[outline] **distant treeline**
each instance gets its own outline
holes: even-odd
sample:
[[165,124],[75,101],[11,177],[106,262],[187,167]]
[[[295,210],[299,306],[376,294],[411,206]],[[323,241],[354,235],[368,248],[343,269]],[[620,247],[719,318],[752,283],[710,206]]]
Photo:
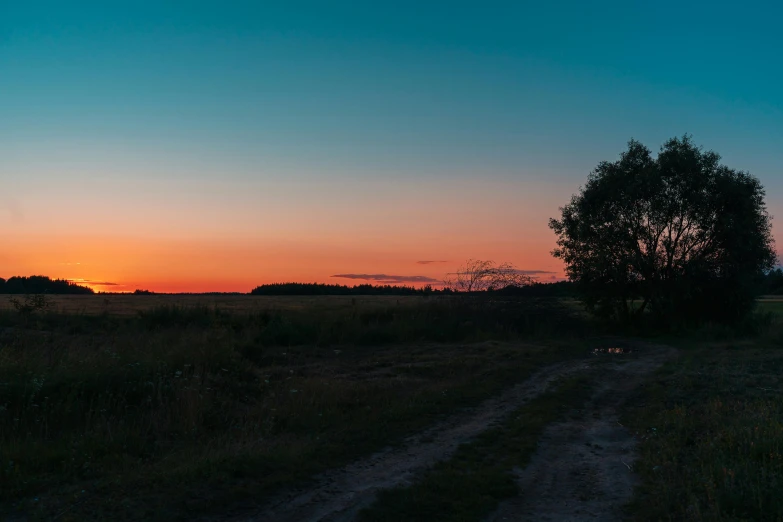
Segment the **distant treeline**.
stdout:
[[445,291],[434,289],[430,285],[423,288],[417,288],[410,286],[376,285],[364,284],[353,286],[334,284],[304,283],[276,283],[258,286],[251,291],[251,295],[279,296],[286,295],[418,295],[443,293]]
[[[137,289],[130,295],[147,295],[145,296],[154,295],[187,295],[210,296],[229,296],[248,295],[243,292],[180,292],[174,293],[160,292],[156,292],[144,289]],[[121,295],[128,295],[126,292]]]
[[772,271],[762,278],[760,285],[761,287],[759,291],[760,295],[783,295],[783,269],[778,268],[778,269]]
[[6,280],[0,277],[0,294],[94,294],[92,289],[78,285],[66,280],[58,279],[54,280],[45,276],[40,276],[20,277],[16,276]]
[[[437,289],[427,286],[420,288],[409,286],[364,284],[353,286],[334,284],[304,283],[276,283],[258,286],[251,291],[251,295],[281,296],[288,295],[394,295],[402,296],[415,295],[453,294],[450,289]],[[556,283],[536,283],[523,287],[509,287],[491,292],[500,295],[539,297],[566,297],[575,295],[573,284],[568,282],[558,282]]]

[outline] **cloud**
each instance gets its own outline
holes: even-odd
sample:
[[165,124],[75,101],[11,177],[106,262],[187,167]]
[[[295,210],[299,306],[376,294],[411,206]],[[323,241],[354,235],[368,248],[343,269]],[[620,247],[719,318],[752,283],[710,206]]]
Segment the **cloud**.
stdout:
[[446,263],[449,261],[441,260],[425,260],[421,261],[417,261],[416,264],[425,265],[439,263]]
[[336,278],[343,278],[347,279],[371,281],[377,283],[391,284],[392,283],[436,283],[441,281],[430,277],[418,275],[408,276],[380,274],[338,274],[330,276]]
[[116,283],[110,282],[95,281],[82,279],[68,279],[69,282],[77,284],[86,284],[94,286],[123,286],[125,285],[120,285]]
[[[535,277],[543,275],[552,275],[558,273],[553,271],[537,270],[525,270],[515,269],[511,271],[515,274],[530,276],[535,278]],[[458,272],[450,272],[446,275],[454,275],[458,274]]]

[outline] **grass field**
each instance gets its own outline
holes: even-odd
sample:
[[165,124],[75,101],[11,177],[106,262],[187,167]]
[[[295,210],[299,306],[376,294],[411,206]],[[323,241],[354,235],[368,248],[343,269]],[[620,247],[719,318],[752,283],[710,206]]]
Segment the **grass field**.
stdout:
[[[120,296],[107,306],[119,313],[88,313],[101,296],[88,299],[71,297],[56,301],[61,308],[27,318],[6,310],[0,319],[0,506],[45,520],[62,513],[62,520],[180,519],[248,498],[259,500],[281,488],[306,481],[309,476],[392,444],[432,423],[436,418],[496,394],[543,364],[572,356],[579,351],[580,321],[555,304],[523,302],[489,306],[484,302],[374,298],[362,299],[322,298],[308,309],[309,299],[233,298],[226,301],[169,301],[160,297]],[[81,313],[62,313],[68,307]]]
[[[48,311],[28,315],[16,313],[4,299],[0,317],[0,515],[42,520],[182,520],[253,500],[258,503],[291,485],[305,485],[316,474],[392,446],[447,416],[502,392],[548,363],[588,355],[591,336],[606,332],[587,322],[571,302],[527,299],[458,299],[442,297],[95,296],[54,297]],[[678,346],[682,355],[635,392],[623,421],[638,434],[640,458],[635,467],[643,482],[627,514],[639,520],[781,520],[783,479],[783,330],[783,301],[763,299],[751,327],[738,330],[719,325],[658,340]],[[501,499],[517,493],[507,474],[512,467],[525,467],[543,428],[584,397],[579,391],[590,384],[577,379],[535,400],[409,485],[384,491],[372,508],[360,514],[363,520],[425,519],[437,511],[440,520],[478,520]]]
[[[651,383],[634,397],[633,406],[626,413],[627,423],[636,430],[640,443],[640,459],[635,468],[644,481],[635,501],[628,509],[629,516],[637,520],[684,520],[707,521],[752,520],[783,520],[783,356],[783,328],[779,319],[761,334],[751,337],[733,337],[709,331],[670,341],[679,344],[682,356],[663,368]],[[764,304],[763,309],[780,313],[781,307]]]
[[[134,316],[140,311],[164,307],[173,307],[188,308],[196,307],[217,308],[225,312],[250,313],[268,310],[304,310],[317,312],[326,309],[342,309],[349,308],[357,303],[364,308],[414,304],[442,299],[444,297],[402,296],[279,296],[168,294],[154,295],[109,294],[97,294],[93,295],[58,295],[48,296],[52,312],[68,314],[79,314],[94,315],[107,313],[113,315]],[[8,301],[0,296],[0,310],[9,310],[14,308]]]

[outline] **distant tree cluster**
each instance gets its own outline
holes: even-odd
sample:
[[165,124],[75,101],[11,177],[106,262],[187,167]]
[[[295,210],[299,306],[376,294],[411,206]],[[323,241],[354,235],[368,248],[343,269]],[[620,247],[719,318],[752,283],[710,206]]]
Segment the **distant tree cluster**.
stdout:
[[574,284],[569,282],[543,283],[532,282],[523,286],[517,286],[511,284],[494,288],[473,286],[470,290],[455,291],[451,288],[435,289],[428,285],[422,288],[408,286],[363,284],[354,286],[334,284],[306,283],[280,283],[261,285],[251,291],[251,295],[280,296],[311,295],[396,295],[400,296],[411,295],[421,295],[465,293],[493,293],[497,295],[532,297],[566,297],[575,295]]
[[763,275],[761,279],[759,293],[763,295],[783,295],[783,269],[778,268]]
[[364,284],[353,286],[334,284],[306,283],[275,283],[258,286],[251,291],[251,295],[281,296],[286,295],[410,295],[427,295],[437,293],[448,293],[448,291],[434,289],[429,285],[422,288],[416,288],[411,286],[381,285]]
[[45,276],[40,276],[20,277],[16,276],[6,280],[0,278],[0,294],[70,294],[83,295],[95,293],[92,289],[78,285],[66,280],[58,279],[54,280]]

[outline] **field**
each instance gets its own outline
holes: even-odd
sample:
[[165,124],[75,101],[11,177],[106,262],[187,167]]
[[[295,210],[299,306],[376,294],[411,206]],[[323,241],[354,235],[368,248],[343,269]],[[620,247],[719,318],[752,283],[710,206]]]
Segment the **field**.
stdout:
[[[135,316],[138,312],[155,308],[170,307],[191,308],[196,307],[216,308],[228,313],[240,313],[244,314],[269,310],[297,310],[318,311],[326,309],[342,309],[351,307],[358,300],[363,308],[383,307],[391,305],[415,304],[424,301],[425,297],[413,296],[374,296],[370,297],[332,296],[281,296],[277,297],[242,295],[165,295],[98,294],[94,295],[55,295],[49,297],[52,312],[67,314],[79,314],[94,315],[106,313],[115,316]],[[9,310],[14,309],[7,299],[0,299],[0,310]],[[437,296],[425,299],[436,300]]]
[[[783,439],[780,371],[783,366],[780,328],[774,314],[783,312],[782,303],[766,299],[759,307],[763,314],[740,330],[717,326],[639,341],[615,336],[577,311],[573,303],[542,299],[460,299],[440,297],[95,296],[54,297],[48,310],[20,315],[7,302],[0,312],[0,516],[15,520],[291,520],[343,512],[345,520],[502,520],[506,513],[548,512],[568,502],[530,504],[532,498],[573,498],[587,511],[640,519],[777,520],[783,517],[783,505],[778,499]],[[565,457],[563,434],[592,448],[592,460]],[[560,455],[571,479],[549,475],[551,455]],[[576,467],[596,470],[596,478],[579,480]],[[539,478],[528,483],[522,468]],[[632,453],[612,453],[621,445]]]

